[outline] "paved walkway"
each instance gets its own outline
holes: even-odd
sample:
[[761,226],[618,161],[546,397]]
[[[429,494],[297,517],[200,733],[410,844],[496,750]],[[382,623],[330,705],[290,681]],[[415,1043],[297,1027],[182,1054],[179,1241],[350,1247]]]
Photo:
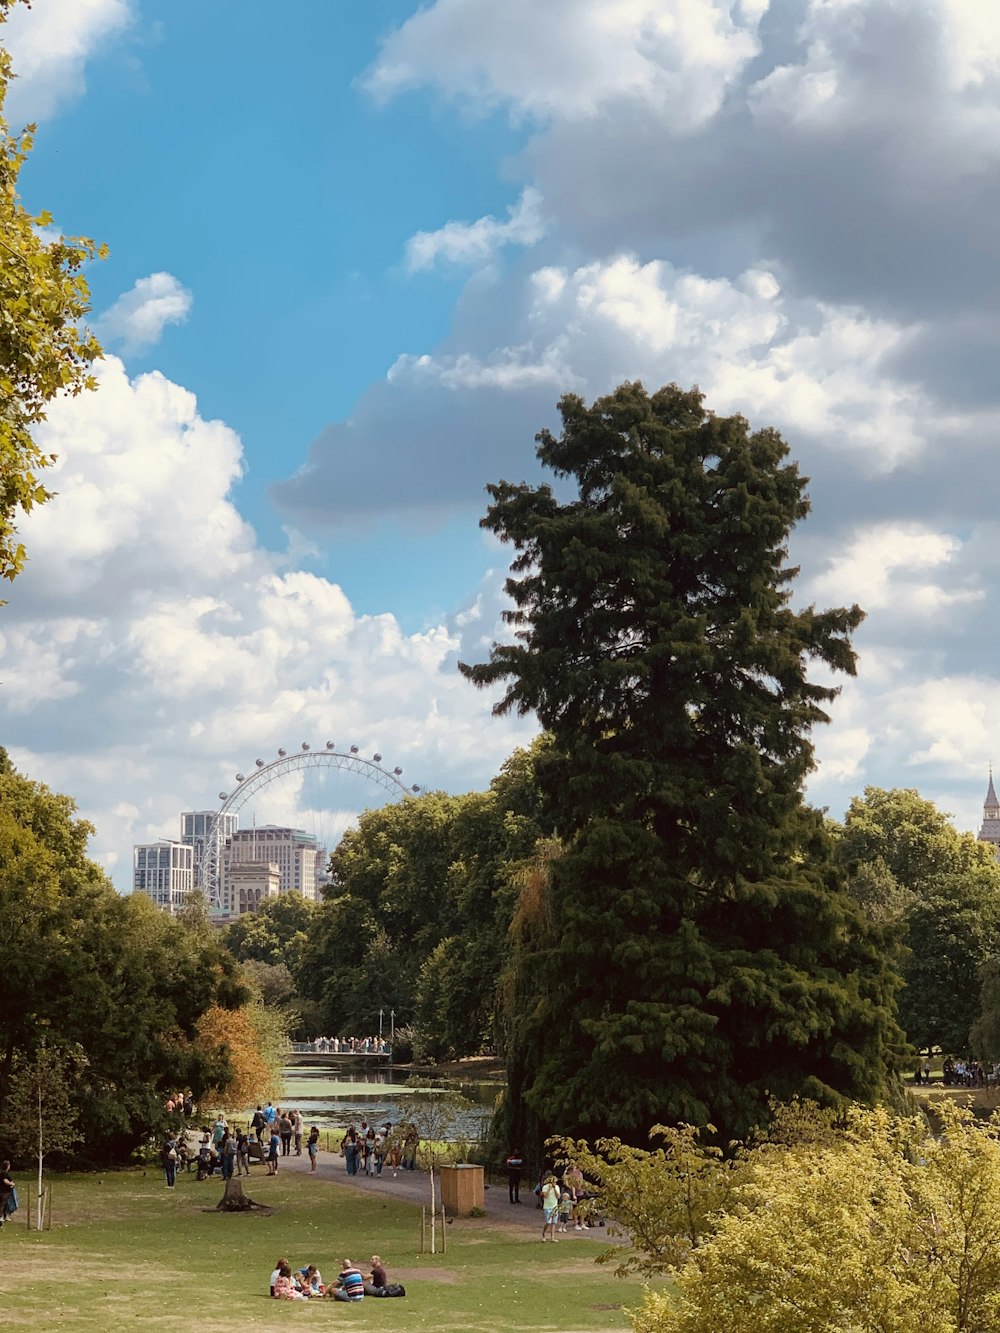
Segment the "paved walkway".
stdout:
[[[420,1206],[430,1204],[429,1178],[426,1172],[400,1170],[395,1178],[387,1165],[380,1176],[348,1175],[343,1158],[335,1151],[320,1151],[315,1175],[317,1182],[379,1196],[384,1199],[395,1198]],[[537,1207],[531,1184],[522,1184],[520,1204],[510,1204],[506,1178],[491,1184],[487,1183],[484,1193],[485,1212],[492,1222],[505,1226],[511,1226],[540,1238],[542,1226],[542,1211]],[[301,1156],[278,1157],[279,1176],[288,1171],[309,1175],[309,1160],[304,1148]],[[609,1243],[604,1227],[594,1227],[578,1232],[572,1229],[558,1235],[556,1240],[596,1240],[603,1244]],[[255,1162],[251,1168],[250,1185],[266,1176],[266,1166]],[[259,1191],[259,1203],[269,1202],[264,1188]],[[440,1193],[436,1186],[435,1194],[440,1204]]]

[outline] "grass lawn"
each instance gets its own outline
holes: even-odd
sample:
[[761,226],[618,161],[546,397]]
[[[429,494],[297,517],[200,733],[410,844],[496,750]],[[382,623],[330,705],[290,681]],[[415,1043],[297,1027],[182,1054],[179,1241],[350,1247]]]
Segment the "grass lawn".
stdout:
[[[0,1233],[0,1317],[5,1328],[92,1330],[172,1329],[205,1333],[239,1333],[251,1329],[319,1328],[332,1324],[370,1329],[503,1333],[526,1330],[614,1331],[630,1328],[621,1305],[639,1304],[640,1283],[615,1279],[608,1267],[593,1264],[602,1244],[580,1236],[557,1247],[540,1243],[536,1230],[482,1219],[457,1219],[447,1229],[447,1254],[419,1255],[419,1210],[409,1203],[362,1194],[305,1175],[251,1176],[247,1193],[277,1210],[269,1216],[209,1214],[223,1191],[218,1179],[198,1184],[193,1175],[179,1175],[176,1190],[168,1191],[158,1170],[53,1178],[52,1230],[29,1233],[24,1222],[28,1179],[19,1172],[22,1208]],[[353,1306],[327,1301],[278,1303],[268,1297],[268,1277],[279,1254],[297,1265],[315,1262],[329,1281],[347,1256],[364,1269],[375,1251],[387,1262],[390,1280],[405,1283],[405,1299],[368,1299]]]

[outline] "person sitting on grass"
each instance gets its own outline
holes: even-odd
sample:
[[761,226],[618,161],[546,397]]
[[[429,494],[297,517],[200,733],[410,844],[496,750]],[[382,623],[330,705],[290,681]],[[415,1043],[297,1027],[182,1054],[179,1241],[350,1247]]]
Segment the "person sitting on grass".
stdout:
[[273,1298],[275,1294],[275,1285],[283,1267],[288,1266],[290,1270],[289,1261],[285,1257],[280,1257],[276,1260],[274,1269],[270,1277],[270,1294]]
[[380,1256],[376,1254],[371,1256],[371,1269],[368,1280],[364,1284],[364,1294],[371,1296],[381,1296],[388,1285],[387,1271]]
[[278,1275],[275,1281],[273,1294],[276,1299],[297,1300],[307,1299],[306,1295],[301,1291],[297,1289],[292,1278],[290,1265],[286,1262],[281,1265],[278,1271]]
[[321,1297],[326,1295],[326,1288],[319,1271],[315,1265],[309,1265],[299,1270],[299,1279],[302,1290],[310,1297]]
[[364,1279],[361,1273],[349,1259],[345,1259],[342,1263],[336,1286],[328,1290],[328,1295],[339,1301],[361,1301],[365,1296]]

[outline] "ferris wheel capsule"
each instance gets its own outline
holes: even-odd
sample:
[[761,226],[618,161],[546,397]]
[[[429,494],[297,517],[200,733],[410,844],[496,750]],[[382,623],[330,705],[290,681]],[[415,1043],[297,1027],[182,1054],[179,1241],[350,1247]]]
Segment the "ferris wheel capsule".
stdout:
[[258,757],[255,761],[256,767],[261,768],[265,766],[265,761]]
[[352,745],[350,748],[350,754],[357,754],[359,751],[359,747],[356,745]]
[[403,769],[398,766],[393,769],[393,774],[398,777],[402,775]]
[[375,763],[381,762],[382,756],[381,754],[376,752],[373,757]]
[[278,756],[284,758],[287,753],[285,749],[279,747],[278,752]]
[[332,751],[335,747],[335,743],[332,741],[326,741],[326,749]]
[[310,743],[306,742],[302,742],[301,747],[302,751],[309,751],[311,748]]
[[227,792],[218,792],[218,798],[220,801],[224,801],[228,799]]
[[241,773],[236,773],[235,778],[238,783],[242,783],[246,780],[244,775]]
[[410,788],[414,793],[418,793],[421,789],[418,785],[414,785]]

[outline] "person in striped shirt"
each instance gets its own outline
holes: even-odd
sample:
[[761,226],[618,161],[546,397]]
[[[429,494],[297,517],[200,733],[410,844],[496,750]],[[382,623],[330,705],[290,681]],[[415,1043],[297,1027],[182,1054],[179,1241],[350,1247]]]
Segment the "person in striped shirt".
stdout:
[[330,1289],[328,1293],[333,1299],[341,1301],[361,1301],[364,1297],[364,1279],[360,1271],[353,1264],[350,1259],[345,1259],[342,1263],[336,1286]]

